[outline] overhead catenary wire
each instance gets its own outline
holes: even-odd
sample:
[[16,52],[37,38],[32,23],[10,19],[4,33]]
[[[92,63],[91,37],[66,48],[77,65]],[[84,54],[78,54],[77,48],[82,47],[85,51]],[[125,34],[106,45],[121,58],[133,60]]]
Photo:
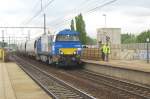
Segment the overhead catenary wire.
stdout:
[[[106,2],[93,8],[86,9],[85,11],[81,12],[80,13],[88,14],[94,12],[99,9],[108,5],[118,0],[112,0],[107,2]],[[65,23],[66,22],[71,20],[74,16],[67,19],[64,19],[61,21],[54,24],[53,25],[54,27],[64,25]],[[77,13],[78,15],[79,13],[79,12]]]
[[[104,2],[104,0],[102,1],[105,3],[101,3],[103,2],[99,0],[94,0],[94,3],[93,0],[84,0],[83,2],[78,5],[79,6],[69,11],[72,12],[74,15],[67,18],[64,18],[65,16],[66,15],[56,18],[54,21],[48,22],[50,26],[51,25],[53,27],[61,27],[59,26],[64,25],[77,15],[80,13],[82,13],[86,14],[91,13],[103,7],[116,1],[118,0],[113,0],[106,2]],[[38,11],[31,19],[26,22],[26,24],[28,24],[32,22],[35,18],[41,14],[41,11],[42,13],[44,9],[45,10],[53,1],[54,3],[54,0],[50,0],[43,8],[43,10]]]
[[[80,11],[81,11],[83,6],[87,4],[91,1],[94,1],[92,0],[85,0],[76,7],[75,8],[68,11],[69,12],[70,14],[70,12],[75,14],[73,15],[77,15],[79,12]],[[61,16],[50,22],[50,23],[54,23],[59,24],[59,21],[61,22],[65,20],[62,18],[66,16],[64,15],[62,16]],[[61,20],[59,20],[59,19],[60,19]]]
[[[37,1],[33,1],[35,2],[31,10],[31,12],[36,11],[34,10],[38,8],[37,4],[38,6],[40,2],[38,1],[40,0],[35,0]],[[31,19],[29,17],[31,16],[27,16],[27,18],[21,23],[24,24],[25,24],[26,20],[27,20]]]
[[[24,23],[27,24],[28,24],[34,20],[32,19],[34,19],[39,16],[42,11],[48,7],[51,3],[55,1],[56,0],[50,0],[43,8],[42,6],[42,10],[40,10],[37,12],[36,12],[34,16],[33,15],[30,19],[29,18],[27,22]],[[92,1],[90,0],[84,0],[84,2],[82,2],[79,6],[79,7],[83,4],[87,3],[88,1]]]
[[41,8],[37,13],[36,11],[35,15],[30,18],[25,24],[28,24],[34,20],[32,19],[34,19],[40,15],[49,5],[55,1],[56,0],[50,0],[43,8],[42,6],[42,10]]
[[[85,14],[90,12],[91,14],[91,11],[89,11],[93,9],[94,8],[90,9],[85,10],[87,11],[80,12],[80,13],[84,13]],[[55,26],[58,25],[60,22],[61,24],[66,21],[63,20],[57,23],[53,25]],[[67,21],[72,19],[74,17],[70,17],[70,18],[64,20],[68,20]],[[106,3],[108,4],[109,3],[107,2],[103,4],[107,4]],[[99,6],[104,7],[104,5],[103,6],[101,5]],[[79,14],[79,11],[78,13],[75,15]],[[101,8],[98,6],[97,6],[97,7]],[[109,2],[110,2],[110,1],[109,0]],[[94,13],[94,10],[93,11]]]
[[87,12],[92,12],[98,10],[98,9],[110,4],[118,0],[113,0],[108,2],[107,2],[103,4],[92,9]]

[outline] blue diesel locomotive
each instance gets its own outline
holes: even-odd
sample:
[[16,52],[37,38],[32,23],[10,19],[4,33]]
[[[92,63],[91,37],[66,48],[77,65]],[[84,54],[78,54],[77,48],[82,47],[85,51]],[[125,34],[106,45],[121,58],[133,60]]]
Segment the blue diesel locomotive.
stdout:
[[60,31],[58,34],[54,35],[43,35],[40,37],[34,40],[27,41],[25,44],[25,50],[27,55],[31,55],[37,59],[50,64],[55,64],[59,66],[78,66],[82,64],[82,61],[80,59],[82,48],[81,41],[80,43],[79,37],[79,33],[74,31],[68,30],[70,29],[68,29]]
[[74,31],[66,30],[62,30],[64,31],[61,31],[58,33],[52,46],[52,54],[55,58],[56,55],[57,59],[58,64],[57,62],[57,64],[62,65],[76,65],[81,63],[80,59],[81,51],[81,42],[79,40],[79,33]]

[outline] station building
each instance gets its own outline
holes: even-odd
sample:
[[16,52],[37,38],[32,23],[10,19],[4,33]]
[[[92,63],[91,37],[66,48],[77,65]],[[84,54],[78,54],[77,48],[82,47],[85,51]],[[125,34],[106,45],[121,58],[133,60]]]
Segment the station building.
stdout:
[[98,42],[102,42],[102,44],[105,44],[106,42],[107,37],[110,38],[110,43],[114,45],[115,43],[115,45],[118,44],[116,45],[121,44],[121,28],[98,28],[97,31],[97,40]]
[[98,28],[97,31],[97,42],[99,46],[101,44],[99,43],[104,44],[109,43],[109,44],[111,47],[111,59],[120,59],[120,53],[119,53],[121,50],[121,28]]

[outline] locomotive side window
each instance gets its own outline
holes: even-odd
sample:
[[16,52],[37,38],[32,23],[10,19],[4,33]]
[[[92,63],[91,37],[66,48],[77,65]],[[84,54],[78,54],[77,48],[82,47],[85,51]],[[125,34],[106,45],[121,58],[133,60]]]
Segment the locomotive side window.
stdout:
[[79,41],[79,36],[77,35],[59,35],[56,37],[56,41]]
[[36,48],[36,41],[37,43],[36,39],[34,43],[34,48]]

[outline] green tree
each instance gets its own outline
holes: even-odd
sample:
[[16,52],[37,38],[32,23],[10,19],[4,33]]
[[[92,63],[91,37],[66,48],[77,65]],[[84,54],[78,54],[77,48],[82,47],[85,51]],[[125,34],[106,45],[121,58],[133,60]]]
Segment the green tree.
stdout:
[[48,29],[48,34],[52,34],[51,33]]
[[150,30],[146,30],[148,31],[145,31],[141,33],[137,36],[137,40],[136,38],[137,43],[146,43],[146,39],[149,38],[150,40]]
[[92,45],[96,45],[97,41],[97,40],[92,38],[88,36],[87,37],[87,44]]
[[8,45],[8,43],[6,42],[0,42],[0,48],[7,47]]
[[70,26],[71,30],[75,31],[74,22],[73,18],[71,21],[71,25]]
[[80,33],[79,36],[79,38],[82,44],[87,44],[87,39],[85,27],[85,23],[83,19],[82,14],[79,14],[79,15],[75,17],[76,25],[76,31]]
[[136,43],[136,36],[132,34],[127,34],[129,33],[125,34],[121,34],[121,43],[123,44],[132,43]]

